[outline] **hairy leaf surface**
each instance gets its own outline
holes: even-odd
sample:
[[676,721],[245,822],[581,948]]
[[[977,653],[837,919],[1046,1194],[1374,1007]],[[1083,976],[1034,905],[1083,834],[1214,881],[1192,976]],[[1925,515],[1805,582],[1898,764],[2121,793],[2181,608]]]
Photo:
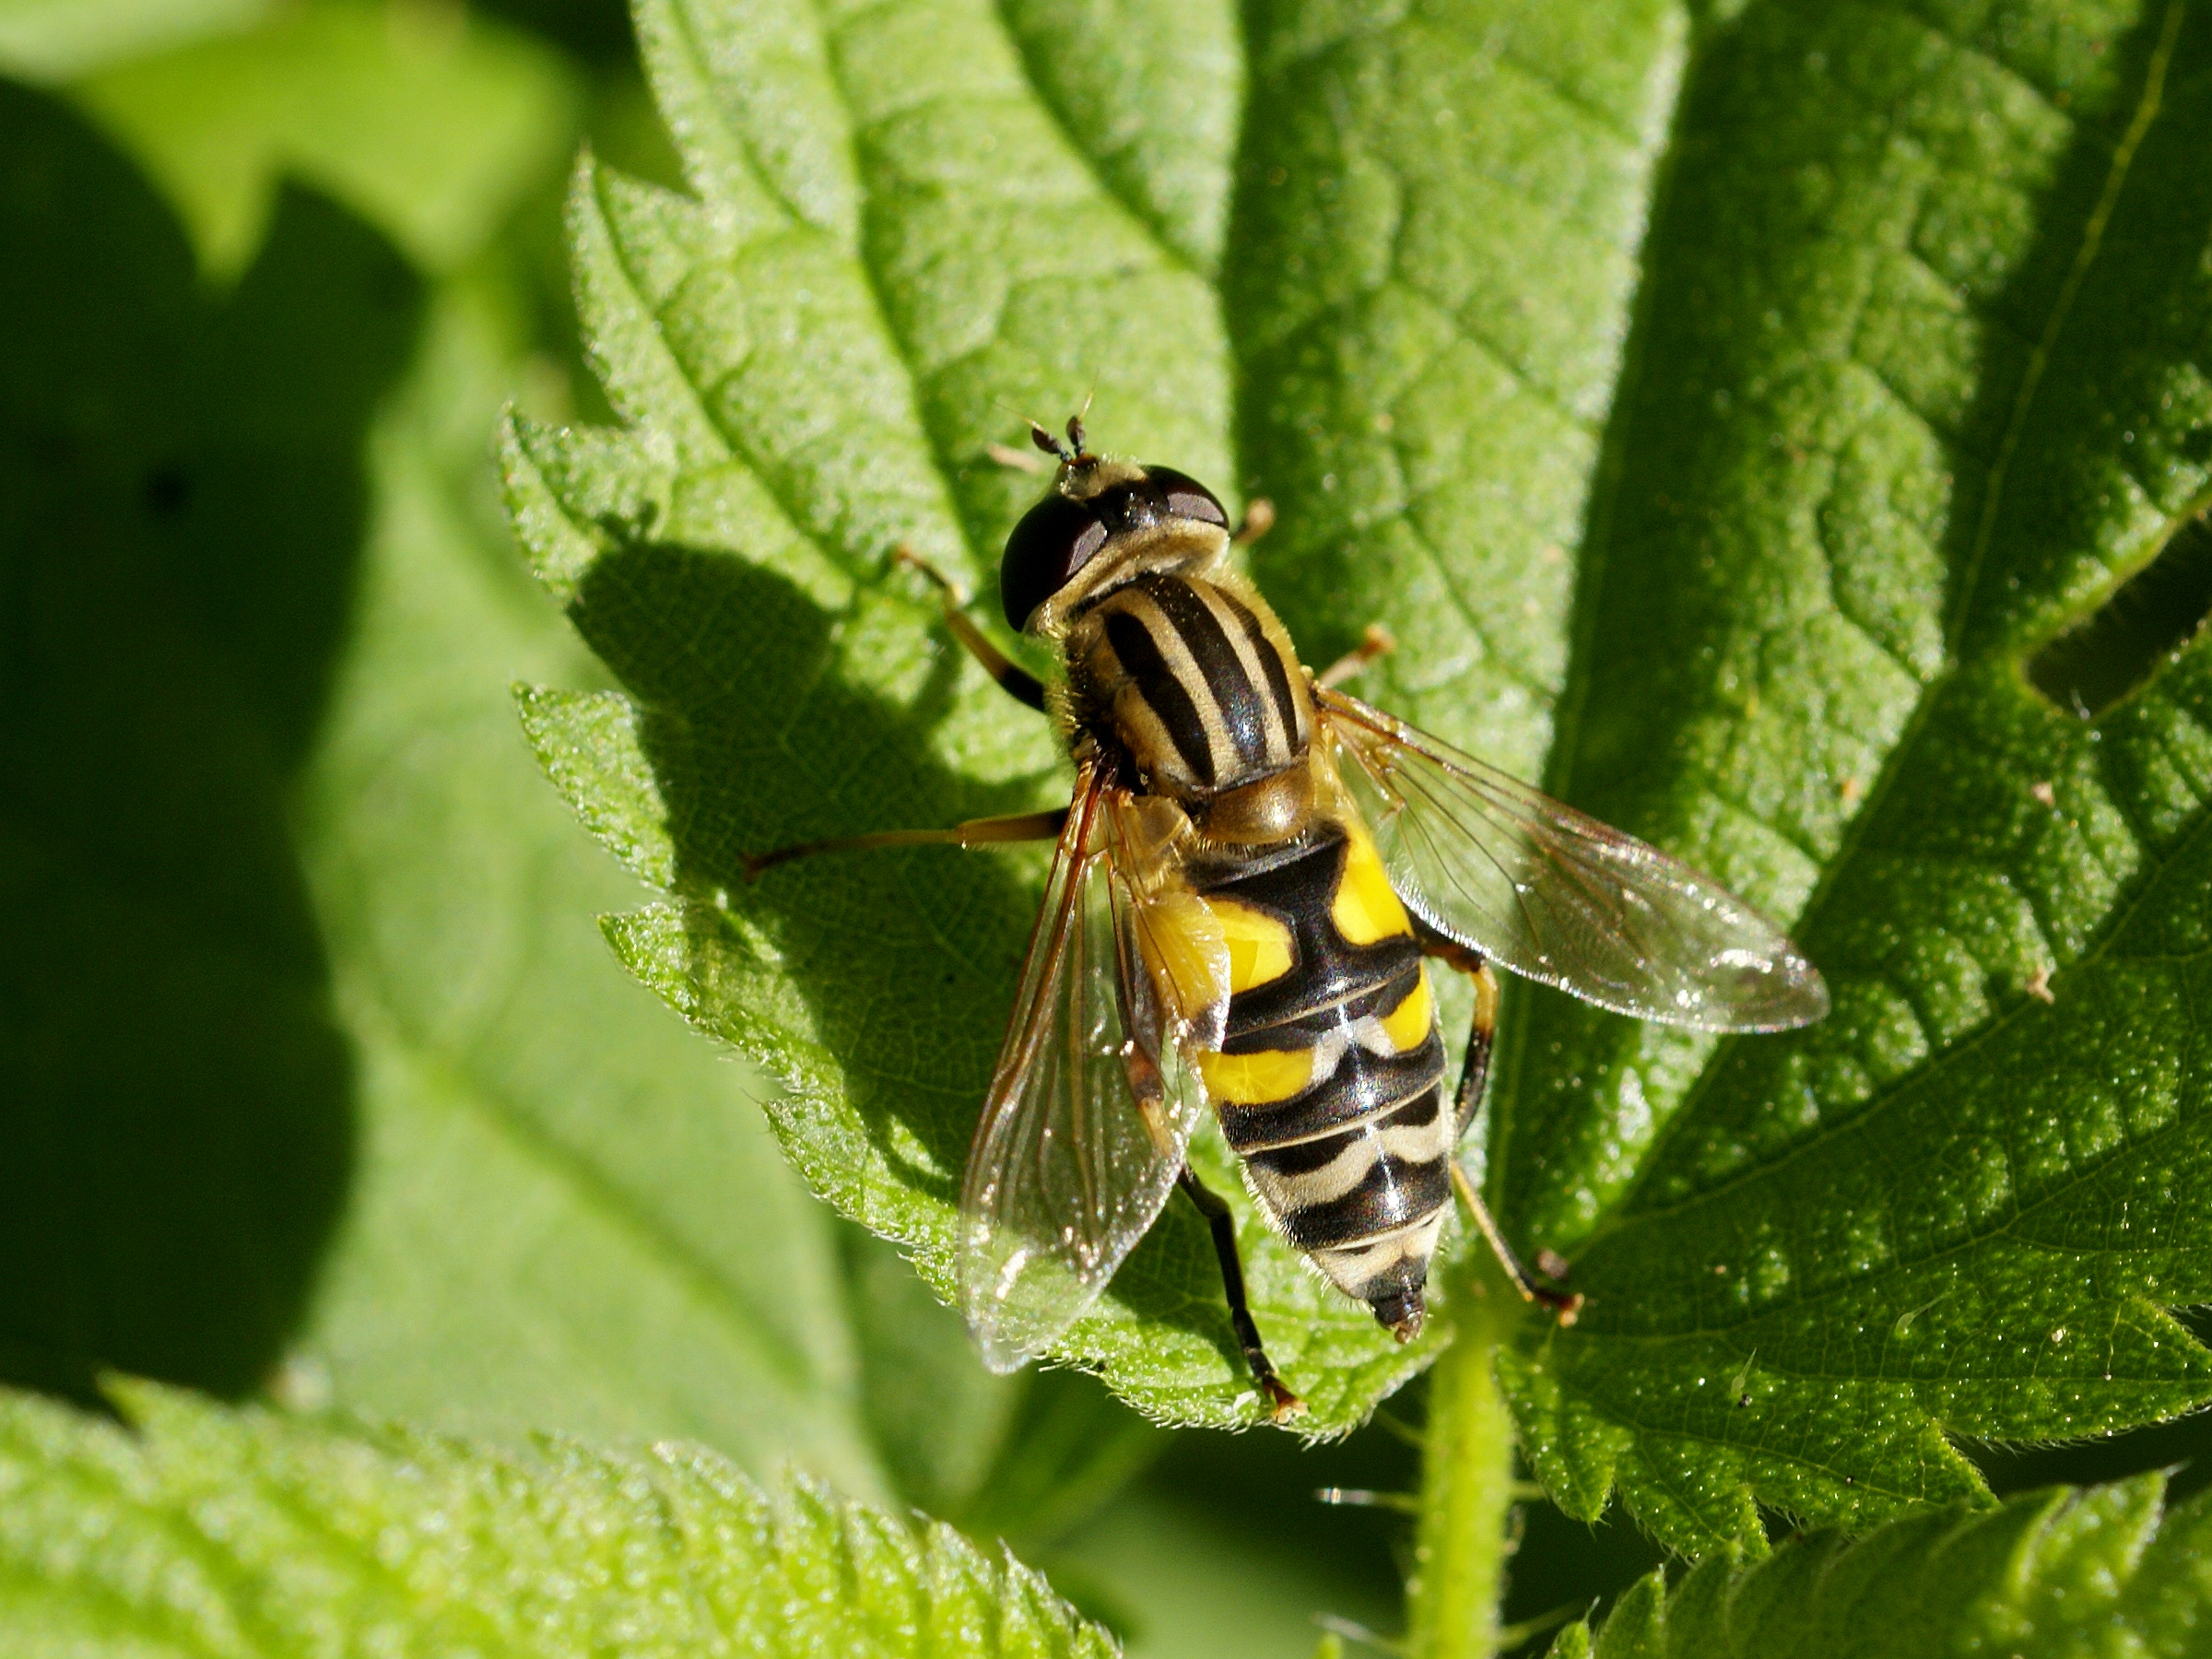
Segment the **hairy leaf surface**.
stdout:
[[1871,1659],[1983,1651],[2036,1659],[2119,1652],[2181,1656],[2200,1647],[2203,1608],[2212,1586],[2212,1507],[2204,1495],[2160,1511],[2165,1477],[2153,1474],[2109,1487],[2030,1492],[1987,1512],[1947,1507],[1888,1524],[1853,1543],[1834,1532],[1797,1540],[1747,1569],[1727,1555],[1714,1556],[1669,1590],[1656,1572],[1622,1595],[1595,1635],[1580,1620],[1561,1630],[1549,1650],[1553,1659],[1716,1659],[1782,1653],[1851,1653]]
[[2165,5],[1967,29],[1907,9],[1755,9],[1711,44],[1683,103],[1677,183],[1653,231],[1647,372],[1616,424],[1622,462],[1585,553],[1585,650],[1555,772],[1573,797],[1693,854],[1797,924],[1835,994],[1836,1014],[1804,1033],[1716,1045],[1633,1028],[1547,998],[1523,1023],[1495,1156],[1509,1230],[1570,1256],[1590,1304],[1573,1330],[1530,1337],[1506,1369],[1539,1470],[1571,1512],[1590,1513],[1617,1478],[1636,1513],[1678,1548],[1758,1536],[1751,1495],[1803,1516],[1863,1524],[1906,1503],[1969,1495],[1980,1482],[1945,1438],[2067,1439],[2176,1414],[2212,1392],[2212,1362],[2162,1309],[2211,1296],[2204,997],[2212,884],[2212,653],[2200,644],[2093,726],[2047,703],[2025,680],[2023,658],[2152,557],[2207,501],[2212,203],[2196,163],[2212,131],[2212,16]]
[[[1089,397],[1097,441],[1287,502],[1281,572],[1357,555],[1360,526],[1391,523],[1405,534],[1350,593],[1278,583],[1291,622],[1320,653],[1382,618],[1406,635],[1402,684],[1431,724],[1534,762],[1563,664],[1566,555],[1596,447],[1666,91],[1678,63],[1679,21],[1657,7],[1618,15],[1594,36],[1481,6],[1353,29],[1320,8],[1264,8],[1250,43],[1225,6],[1147,31],[1145,7],[1108,8],[1072,31],[967,0],[854,8],[662,0],[641,10],[642,38],[697,199],[651,189],[586,162],[571,206],[579,286],[603,379],[631,430],[553,432],[518,422],[509,448],[511,502],[537,569],[623,685],[621,694],[528,693],[523,714],[543,761],[596,833],[668,900],[607,924],[623,958],[697,1024],[769,1063],[791,1092],[771,1110],[794,1160],[837,1206],[900,1242],[941,1291],[949,1285],[952,1201],[1042,876],[1034,855],[927,853],[801,865],[748,888],[737,854],[799,838],[1021,809],[1067,787],[1049,731],[947,646],[917,582],[888,573],[894,546],[920,550],[990,595],[999,543],[1041,481],[992,464],[985,446],[1023,438],[1010,407],[1057,417]],[[1201,1226],[1177,1204],[1060,1350],[1159,1418],[1223,1425],[1256,1415]],[[1347,1429],[1424,1360],[1325,1290],[1247,1216],[1256,1312],[1324,1432]],[[1513,211],[1593,272],[1567,291],[1500,252],[1471,194]],[[1511,615],[1485,625],[1474,595],[1511,571]],[[1220,1185],[1236,1180],[1218,1144],[1198,1152]],[[1574,143],[1544,142],[1571,113]]]
[[[991,595],[999,540],[1041,485],[988,454],[1088,397],[1097,440],[1277,505],[1253,568],[1317,665],[1382,620],[1401,641],[1361,693],[1704,865],[1800,931],[1837,992],[1837,1015],[1808,1033],[1718,1043],[1630,1025],[1543,992],[1514,996],[1488,1128],[1488,1179],[1514,1238],[1564,1253],[1589,1304],[1571,1331],[1530,1324],[1504,1364],[1535,1467],[1573,1512],[1593,1513],[1618,1482],[1639,1518],[1681,1549],[1758,1544],[1757,1501],[1852,1524],[1981,1491],[1947,1434],[2063,1438],[2174,1414],[2212,1393],[2205,1354],[2162,1309],[2207,1296],[2194,925],[2206,912],[2206,663],[2192,654],[2092,727],[2040,700],[2020,664],[2156,553],[2206,499],[2206,193],[2197,163],[2212,117],[2212,22],[2183,5],[1413,6],[1361,17],[1323,4],[1182,8],[1169,29],[1138,0],[1083,14],[947,0],[848,6],[652,0],[641,29],[691,194],[582,163],[571,205],[578,282],[596,360],[623,429],[511,429],[509,500],[534,564],[619,685],[522,696],[538,757],[594,833],[664,898],[606,925],[623,959],[691,1020],[777,1074],[776,1131],[814,1188],[948,1287],[951,1203],[1042,874],[1031,853],[924,851],[816,861],[747,884],[740,854],[791,841],[1024,809],[1066,787],[1049,734],[954,650],[888,553],[907,545]],[[1196,1218],[1177,1204],[1059,1351],[1159,1418],[1221,1425],[1256,1415]],[[1256,1316],[1324,1433],[1354,1424],[1451,1334],[1400,1351],[1245,1216]],[[1201,1167],[1234,1184],[1219,1144],[1201,1141]]]
[[18,1394],[0,1395],[0,1606],[12,1652],[65,1654],[326,1653],[528,1654],[607,1653],[678,1655],[1110,1655],[1115,1647],[1011,1558],[993,1559],[947,1527],[839,1500],[803,1479],[760,1488],[714,1453],[672,1441],[626,1455],[547,1439],[523,1452],[403,1429],[295,1420],[262,1411],[229,1413],[142,1383],[119,1392],[128,1429]]

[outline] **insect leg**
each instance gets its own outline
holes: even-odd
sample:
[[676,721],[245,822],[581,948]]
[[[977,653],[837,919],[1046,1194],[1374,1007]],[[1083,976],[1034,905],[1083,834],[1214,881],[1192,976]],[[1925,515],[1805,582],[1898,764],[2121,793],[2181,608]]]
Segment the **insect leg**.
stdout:
[[1280,1422],[1305,1412],[1304,1403],[1283,1383],[1265,1351],[1249,1308],[1230,1208],[1225,1200],[1206,1187],[1186,1162],[1178,1182],[1207,1221],[1218,1260],[1233,1327],[1255,1382],[1271,1401],[1273,1420]]
[[[1482,955],[1436,933],[1416,920],[1414,927],[1424,953],[1474,980],[1476,997],[1467,1049],[1454,1101],[1455,1137],[1465,1130],[1480,1102],[1488,1076],[1500,995],[1497,981]],[[1571,1324],[1584,1300],[1579,1293],[1565,1292],[1539,1284],[1504,1239],[1492,1217],[1454,1156],[1449,1171],[1455,1191],[1524,1299],[1555,1310],[1561,1324]]]
[[767,868],[821,852],[866,850],[907,845],[947,844],[972,846],[991,843],[1059,839],[1071,808],[1062,808],[1009,817],[971,820],[948,829],[890,830],[798,843],[759,854],[741,854],[747,880],[757,879]]
[[1372,662],[1395,650],[1396,642],[1390,631],[1380,623],[1371,623],[1364,631],[1360,644],[1333,664],[1315,677],[1315,683],[1324,688],[1332,688],[1359,674]]
[[894,561],[921,572],[936,585],[940,593],[944,618],[950,631],[1004,690],[1029,707],[1041,712],[1046,708],[1043,684],[1035,677],[1010,661],[982,633],[962,609],[968,597],[951,579],[903,545],[893,551]]

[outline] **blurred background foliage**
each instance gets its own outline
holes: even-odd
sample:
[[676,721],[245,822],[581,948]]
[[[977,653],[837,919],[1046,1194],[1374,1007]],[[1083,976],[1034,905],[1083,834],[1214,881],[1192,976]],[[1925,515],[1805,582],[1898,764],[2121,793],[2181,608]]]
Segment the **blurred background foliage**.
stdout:
[[[1348,1442],[1304,1453],[1288,1437],[1160,1432],[1076,1375],[987,1376],[949,1315],[891,1253],[805,1196],[760,1121],[758,1079],[692,1037],[614,964],[591,919],[636,897],[541,781],[513,724],[510,682],[605,683],[512,555],[488,446],[497,411],[512,399],[544,420],[609,418],[579,353],[560,243],[560,194],[580,142],[643,178],[678,183],[616,0],[0,0],[0,668],[7,713],[0,734],[0,1379],[97,1405],[94,1377],[109,1367],[309,1412],[340,1407],[476,1431],[698,1438],[762,1472],[794,1462],[861,1497],[912,1504],[1014,1546],[1143,1654],[1304,1652],[1319,1615],[1395,1628],[1417,1385]],[[1530,1503],[1507,1618],[1586,1607],[1656,1559],[1625,1523],[1587,1528]],[[2159,1466],[2202,1451],[2204,1428],[2182,1423],[2085,1450],[1981,1453],[1999,1490]],[[1330,1508],[1314,1494],[1333,1486],[1385,1501]]]

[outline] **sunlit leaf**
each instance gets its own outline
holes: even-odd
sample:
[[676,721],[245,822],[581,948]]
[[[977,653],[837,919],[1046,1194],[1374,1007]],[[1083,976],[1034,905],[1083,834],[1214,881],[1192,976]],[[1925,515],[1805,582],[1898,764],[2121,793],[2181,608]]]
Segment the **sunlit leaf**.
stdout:
[[308,0],[275,7],[253,28],[219,30],[180,48],[101,67],[74,81],[71,95],[159,180],[188,225],[204,267],[222,277],[237,273],[258,247],[279,180],[288,175],[315,185],[377,226],[426,269],[449,270],[478,252],[524,194],[559,168],[560,152],[572,140],[575,92],[567,65],[534,40],[441,5]]
[[2046,702],[2024,677],[2024,658],[2152,557],[2211,498],[2212,201],[2198,163],[2212,129],[2212,19],[2159,6],[2062,9],[1954,36],[1907,12],[1752,10],[1710,42],[1682,107],[1680,185],[1653,232],[1647,374],[1617,422],[1623,462],[1585,557],[1588,641],[1554,776],[1604,814],[1685,849],[1783,915],[1830,978],[1837,1012],[1809,1031],[1714,1046],[1528,999],[1493,1157],[1510,1230],[1571,1257],[1589,1303],[1573,1330],[1530,1338],[1507,1371],[1538,1470],[1571,1512],[1593,1513],[1616,1478],[1640,1518],[1681,1549],[1758,1536],[1752,1496],[1807,1518],[1862,1524],[1909,1503],[1969,1496],[1980,1482],[1945,1436],[2060,1440],[2171,1416],[2212,1394],[2212,1359],[2162,1309],[2212,1297],[2204,989],[2212,888],[2212,653],[2200,645],[2092,726]]
[[145,1384],[121,1392],[129,1429],[17,1394],[0,1396],[0,1619],[11,1652],[92,1656],[155,1652],[744,1655],[1110,1655],[1114,1647],[1010,1557],[994,1559],[947,1527],[842,1501],[804,1480],[761,1488],[716,1454],[676,1442],[619,1455],[549,1439],[520,1452],[400,1429],[295,1421],[263,1412],[226,1413]]
[[[2021,667],[2206,505],[2212,23],[2174,6],[2025,4],[1983,18],[1878,6],[1418,8],[1377,21],[1297,5],[1193,22],[1193,51],[1221,59],[1204,94],[1170,91],[1174,53],[1137,6],[1065,33],[951,0],[846,11],[664,2],[641,13],[650,60],[696,196],[647,189],[585,161],[571,207],[580,294],[621,431],[512,429],[510,500],[533,560],[621,688],[524,696],[532,742],[586,823],[665,900],[606,924],[625,960],[698,1026],[766,1063],[790,1091],[771,1114],[809,1182],[947,1284],[948,1206],[1039,878],[1023,853],[926,852],[798,865],[749,888],[738,854],[788,840],[1018,809],[1065,787],[1047,734],[954,653],[888,552],[909,544],[982,588],[1004,528],[1040,487],[984,453],[1094,390],[1093,433],[1277,504],[1254,569],[1315,663],[1383,620],[1401,641],[1361,691],[1708,866],[1800,932],[1838,994],[1835,1017],[1806,1033],[1721,1042],[1635,1026],[1539,992],[1512,998],[1486,1150],[1508,1231],[1568,1257],[1588,1306],[1571,1331],[1530,1322],[1505,1367],[1532,1464],[1564,1505],[1590,1515],[1618,1484],[1639,1519],[1679,1549],[1759,1546],[1758,1503],[1851,1524],[1982,1491],[1947,1435],[2061,1438],[2170,1416],[2212,1394],[2212,1361],[2162,1309],[2211,1296],[2194,994],[2212,762],[2201,652],[2089,726],[2041,700]],[[1253,1414],[1193,1218],[1175,1206],[1061,1352],[1157,1416],[1217,1424]],[[1324,1431],[1353,1423],[1432,1349],[1394,1350],[1246,1218],[1259,1320]],[[1234,152],[1220,141],[1220,88],[1244,98]]]
[[[1243,51],[1229,7],[1150,29],[1138,6],[1065,33],[967,1],[855,10],[666,0],[640,12],[648,60],[697,198],[650,189],[586,161],[571,208],[579,291],[602,378],[630,431],[554,431],[519,421],[507,452],[512,506],[536,568],[622,685],[622,694],[532,691],[523,713],[541,759],[594,831],[667,900],[607,923],[618,952],[695,1023],[770,1065],[790,1092],[770,1109],[785,1147],[819,1193],[903,1247],[941,1292],[948,1286],[952,1199],[1042,875],[1035,856],[931,853],[796,866],[748,889],[737,854],[796,838],[1019,809],[1067,787],[1049,730],[949,651],[916,583],[887,564],[904,543],[989,592],[1000,540],[1040,483],[991,463],[985,446],[1021,436],[1011,408],[1061,415],[1087,398],[1097,440],[1285,503],[1279,554],[1262,564],[1315,652],[1385,619],[1408,641],[1393,682],[1420,718],[1526,763],[1539,753],[1564,659],[1565,557],[1595,456],[1681,27],[1661,8],[1581,8],[1594,33],[1486,6],[1355,29],[1293,7],[1259,13]],[[1248,1422],[1257,1410],[1196,1217],[1178,1203],[1061,1349],[1149,1413],[1184,1422]],[[1425,1359],[1322,1287],[1249,1216],[1242,1230],[1259,1320],[1322,1433],[1347,1429]],[[1583,275],[1571,285],[1505,251],[1492,219],[1507,210]],[[1395,539],[1347,585],[1339,571],[1365,524]],[[1251,88],[1242,148],[1231,151],[1220,100]],[[1492,628],[1474,600],[1502,582],[1512,603]],[[1218,1143],[1198,1149],[1219,1185],[1237,1183]],[[1186,41],[1218,74],[1187,88]]]
[[1655,1573],[1622,1595],[1595,1635],[1580,1620],[1561,1631],[1549,1651],[1554,1659],[1595,1654],[1595,1659],[1720,1659],[1788,1652],[1903,1659],[1941,1653],[1993,1652],[2030,1659],[2122,1652],[2179,1656],[2199,1649],[2204,1606],[2212,1587],[2212,1509],[2203,1496],[2160,1512],[2165,1479],[2155,1473],[2111,1487],[2027,1493],[1989,1512],[1944,1508],[1885,1525],[1853,1543],[1831,1532],[1794,1541],[1751,1568],[1718,1555],[1670,1588]]

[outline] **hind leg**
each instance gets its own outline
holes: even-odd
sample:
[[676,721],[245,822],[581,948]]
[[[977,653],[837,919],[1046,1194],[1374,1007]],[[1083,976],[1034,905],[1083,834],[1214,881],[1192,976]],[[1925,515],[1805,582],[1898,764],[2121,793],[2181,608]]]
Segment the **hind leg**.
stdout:
[[1230,1205],[1202,1182],[1186,1162],[1178,1182],[1207,1221],[1220,1268],[1233,1327],[1255,1382],[1269,1399],[1273,1421],[1280,1422],[1306,1412],[1304,1403],[1284,1384],[1266,1353],[1249,1308]]
[[[1264,1346],[1250,1309],[1230,1205],[1200,1180],[1185,1159],[1177,1182],[1206,1221],[1219,1267],[1233,1329],[1253,1379],[1269,1402],[1272,1420],[1279,1423],[1306,1412],[1304,1403],[1282,1382]],[[1164,1082],[1158,1058],[1167,1039],[1159,1006],[1140,967],[1133,968],[1125,956],[1116,992],[1124,1029],[1131,1036],[1124,1050],[1124,1068],[1135,1104],[1160,1155],[1182,1158],[1182,1147],[1170,1133]]]
[[[1482,1099],[1489,1067],[1500,993],[1497,981],[1483,956],[1416,924],[1423,952],[1473,980],[1477,994],[1467,1049],[1454,1100],[1455,1135],[1464,1134]],[[1539,1284],[1503,1237],[1489,1212],[1455,1157],[1449,1169],[1455,1191],[1524,1299],[1555,1310],[1561,1324],[1572,1324],[1583,1301],[1581,1294],[1562,1291]]]

